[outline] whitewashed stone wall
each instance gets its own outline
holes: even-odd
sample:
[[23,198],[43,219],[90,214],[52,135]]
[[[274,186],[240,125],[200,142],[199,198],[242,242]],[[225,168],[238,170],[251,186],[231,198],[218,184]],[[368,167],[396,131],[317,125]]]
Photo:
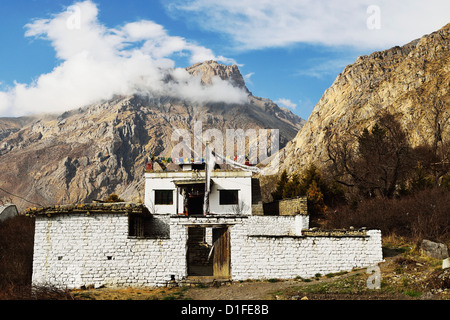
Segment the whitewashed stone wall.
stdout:
[[88,216],[84,214],[73,214],[71,215],[59,215],[49,218],[45,216],[36,216],[36,222],[34,256],[33,263],[33,284],[51,284],[62,287],[75,288],[92,285],[96,287],[103,286],[119,287],[124,286],[151,286],[164,285],[171,280],[171,275],[175,275],[175,280],[180,280],[179,276],[185,276],[185,248],[186,230],[181,226],[171,225],[171,239],[147,239],[128,237],[128,217],[123,214],[95,214]]
[[305,277],[310,277],[318,273],[324,274],[370,266],[382,262],[381,243],[381,232],[376,230],[367,231],[367,236],[302,236],[299,232],[301,228],[308,228],[307,216],[277,217],[261,217],[257,216],[226,218],[199,218],[173,217],[168,220],[170,231],[170,238],[148,239],[128,237],[128,217],[123,214],[62,214],[49,217],[40,215],[36,217],[36,225],[33,270],[33,284],[51,284],[62,287],[73,288],[92,285],[96,287],[103,286],[115,287],[138,286],[165,286],[173,277],[176,282],[182,281],[187,275],[186,257],[187,227],[196,224],[204,226],[229,224],[231,255],[231,276],[233,280]]
[[[381,240],[381,233],[377,230],[369,230],[366,236],[319,237],[305,236],[262,236],[232,237],[231,247],[236,246],[241,249],[232,252],[231,261],[232,276],[234,280],[259,279],[268,279],[272,278],[287,279],[299,276],[307,278],[319,273],[323,275],[343,271],[349,271],[355,268],[361,268],[375,265],[382,261]],[[235,228],[233,233],[245,233],[245,229]]]
[[301,235],[301,231],[308,228],[309,224],[309,215],[297,215],[293,216],[250,216],[246,224],[247,234],[251,235]]

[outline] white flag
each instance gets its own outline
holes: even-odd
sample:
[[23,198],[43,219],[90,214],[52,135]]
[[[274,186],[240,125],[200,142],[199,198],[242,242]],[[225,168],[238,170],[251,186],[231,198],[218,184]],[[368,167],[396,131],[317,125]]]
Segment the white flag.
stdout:
[[206,151],[205,167],[205,171],[206,179],[205,186],[204,207],[204,215],[209,214],[209,198],[211,182],[211,177],[215,164],[215,158],[209,146],[206,146],[205,153]]

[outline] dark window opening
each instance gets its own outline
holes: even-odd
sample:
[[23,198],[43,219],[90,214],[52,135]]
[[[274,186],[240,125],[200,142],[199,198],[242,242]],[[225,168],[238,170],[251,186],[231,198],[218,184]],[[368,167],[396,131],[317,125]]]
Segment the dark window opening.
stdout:
[[205,191],[205,184],[199,183],[195,183],[197,184],[185,185],[182,189],[182,194],[184,195],[183,202],[183,213],[190,216],[197,215],[203,215],[203,210]]
[[131,237],[155,239],[160,238],[166,239],[170,237],[170,230],[169,226],[165,221],[152,217],[147,216],[129,215],[129,236]]
[[220,200],[220,205],[237,205],[238,203],[238,190],[220,190],[220,197],[219,202]]
[[155,204],[158,205],[172,205],[173,203],[173,190],[155,190]]

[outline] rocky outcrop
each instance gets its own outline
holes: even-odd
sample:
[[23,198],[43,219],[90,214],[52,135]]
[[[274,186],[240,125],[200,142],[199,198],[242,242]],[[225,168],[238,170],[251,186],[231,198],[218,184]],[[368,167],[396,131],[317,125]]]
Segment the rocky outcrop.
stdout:
[[364,128],[370,128],[378,114],[384,110],[395,115],[404,127],[413,146],[433,143],[439,126],[444,142],[448,142],[450,129],[450,24],[440,30],[401,47],[395,47],[388,50],[360,57],[351,65],[347,66],[319,101],[305,125],[295,138],[280,152],[281,170],[285,169],[290,173],[300,170],[311,163],[315,163],[319,167],[325,164],[327,159],[326,144],[326,132],[338,138],[346,133],[361,133]]
[[192,75],[195,76],[200,76],[201,80],[204,85],[211,85],[213,77],[218,77],[223,80],[229,80],[234,87],[244,88],[248,91],[246,87],[244,79],[241,74],[237,65],[228,66],[217,63],[216,61],[212,60],[196,64],[185,69]]
[[[90,202],[97,199],[103,199],[112,193],[118,193],[125,201],[136,201],[143,200],[143,175],[146,163],[151,155],[168,157],[175,143],[171,141],[172,133],[175,128],[192,130],[196,121],[202,121],[204,130],[211,128],[222,130],[229,128],[255,129],[264,128],[280,129],[280,145],[283,146],[294,137],[303,124],[303,120],[288,111],[280,108],[270,100],[254,97],[249,93],[249,103],[241,105],[223,103],[205,104],[194,104],[172,97],[122,96],[61,114],[27,118],[0,119],[0,157],[0,187],[20,197],[13,199],[20,210],[29,207]],[[231,78],[238,85],[244,85],[239,81],[242,77],[236,67],[228,67],[210,62],[194,66],[198,72],[203,67],[224,79]]]

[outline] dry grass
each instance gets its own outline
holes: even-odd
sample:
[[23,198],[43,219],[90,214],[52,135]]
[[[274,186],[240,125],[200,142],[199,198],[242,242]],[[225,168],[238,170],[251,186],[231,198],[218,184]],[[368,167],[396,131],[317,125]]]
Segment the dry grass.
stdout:
[[183,287],[177,287],[175,288],[133,288],[113,289],[109,288],[93,289],[84,289],[72,290],[71,293],[76,300],[177,300],[182,299],[187,288]]
[[389,246],[383,248],[385,252],[385,261],[379,264],[381,272],[381,289],[369,289],[366,284],[370,275],[366,273],[365,269],[357,270],[347,274],[334,277],[331,281],[323,278],[310,280],[305,284],[294,286],[283,292],[277,292],[277,299],[290,299],[328,300],[410,300],[450,300],[450,270],[441,270],[441,260],[435,259],[420,255],[413,243],[406,242],[402,239],[391,238],[384,240]]

